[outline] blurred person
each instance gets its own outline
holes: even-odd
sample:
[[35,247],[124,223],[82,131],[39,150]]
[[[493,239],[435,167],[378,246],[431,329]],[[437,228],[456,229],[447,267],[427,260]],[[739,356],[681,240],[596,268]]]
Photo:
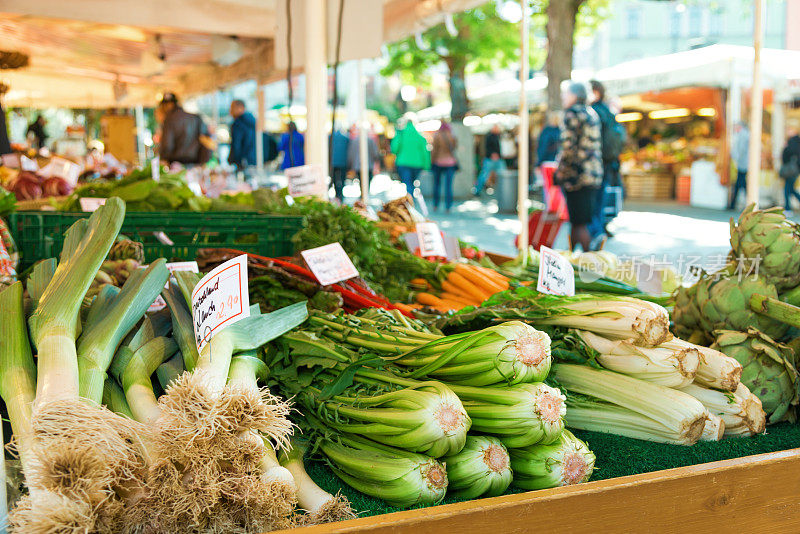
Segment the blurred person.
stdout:
[[541,166],[543,163],[556,161],[560,144],[560,138],[561,132],[559,124],[559,115],[555,112],[548,112],[546,116],[546,123],[540,133],[537,145],[536,153],[537,157],[536,166]]
[[788,130],[789,137],[785,146],[782,152],[782,164],[779,173],[784,182],[785,210],[787,215],[792,215],[791,204],[792,196],[800,202],[800,194],[795,189],[795,183],[797,178],[800,173],[800,136],[795,128]]
[[505,161],[507,168],[516,168],[518,163],[517,158],[518,151],[517,148],[517,137],[514,131],[504,131],[500,137],[500,152],[501,158]]
[[329,141],[331,148],[331,177],[336,197],[340,203],[344,201],[343,190],[347,174],[348,160],[348,154],[350,142],[350,138],[339,130],[334,130],[329,137]]
[[39,113],[35,119],[27,128],[26,136],[32,137],[31,146],[38,150],[45,147],[48,136],[44,128],[47,122],[45,118]]
[[561,141],[561,155],[554,177],[554,183],[562,187],[566,200],[571,228],[571,246],[573,251],[579,244],[584,251],[590,251],[592,238],[588,226],[594,215],[594,204],[602,177],[602,167],[600,121],[593,109],[586,105],[587,91],[583,84],[572,82],[561,95],[564,108]]
[[737,121],[734,126],[734,134],[731,146],[731,158],[736,167],[737,174],[730,198],[728,208],[730,210],[735,210],[740,190],[746,190],[746,182],[748,167],[750,134],[746,124],[742,121]]
[[8,154],[13,152],[11,148],[10,143],[6,121],[6,114],[1,102],[0,103],[0,155]]
[[185,165],[205,164],[210,159],[211,153],[203,138],[210,139],[206,125],[199,115],[186,112],[180,105],[176,94],[167,92],[164,95],[160,104],[164,117],[159,148],[161,161],[166,164],[179,163]]
[[278,147],[278,151],[283,153],[283,160],[281,163],[281,171],[291,167],[301,166],[305,164],[304,147],[304,137],[297,129],[296,125],[293,121],[288,123],[286,132],[282,134]]
[[433,147],[431,156],[432,164],[432,171],[434,180],[433,187],[433,210],[438,210],[440,203],[440,193],[442,182],[444,186],[445,210],[449,213],[453,204],[453,183],[455,174],[459,167],[456,156],[457,141],[448,122],[442,121],[440,128],[433,136]]
[[[353,125],[350,131],[350,142],[348,148],[347,166],[355,175],[360,181],[361,175],[360,130],[357,125]],[[368,178],[368,184],[370,184],[374,175],[380,164],[380,151],[375,136],[367,134]]]
[[256,118],[247,110],[243,101],[238,99],[231,102],[230,109],[230,113],[234,120],[231,125],[230,132],[231,137],[230,144],[230,152],[228,158],[228,163],[236,166],[238,170],[243,170],[248,166],[257,164],[256,157]]
[[602,178],[594,204],[594,214],[590,230],[595,241],[593,248],[597,248],[597,244],[607,236],[612,237],[606,226],[606,220],[604,212],[607,188],[620,183],[620,163],[619,158],[624,146],[625,138],[624,127],[617,122],[615,114],[611,109],[605,98],[605,88],[599,81],[591,80],[590,85],[593,96],[592,109],[596,114],[600,122],[600,129],[602,168]]
[[478,175],[473,195],[479,197],[491,173],[494,172],[499,175],[499,173],[506,170],[506,162],[501,158],[500,139],[501,130],[499,125],[495,124],[485,138],[485,155],[479,175]]
[[391,150],[396,156],[396,166],[401,180],[405,185],[409,195],[414,195],[415,183],[422,171],[430,168],[430,155],[426,140],[417,130],[410,118],[396,134],[391,144]]

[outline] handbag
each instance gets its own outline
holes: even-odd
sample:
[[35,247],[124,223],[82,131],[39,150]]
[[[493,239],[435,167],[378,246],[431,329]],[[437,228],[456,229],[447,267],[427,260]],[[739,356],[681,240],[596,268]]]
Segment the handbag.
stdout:
[[796,157],[791,157],[788,161],[784,162],[780,167],[779,172],[779,176],[785,180],[796,179],[800,173],[800,167],[798,165]]

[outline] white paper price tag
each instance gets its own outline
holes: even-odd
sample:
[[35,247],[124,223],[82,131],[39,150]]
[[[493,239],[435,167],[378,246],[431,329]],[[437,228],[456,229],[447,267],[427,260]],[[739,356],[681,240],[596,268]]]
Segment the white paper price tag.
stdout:
[[160,159],[158,156],[153,158],[150,162],[151,168],[151,176],[154,181],[158,182],[160,179]]
[[359,274],[349,257],[342,247],[340,243],[336,242],[324,246],[302,251],[301,254],[309,268],[318,280],[321,285],[330,285],[358,276]]
[[202,352],[210,340],[224,328],[250,315],[249,302],[247,260],[247,255],[241,255],[218,266],[201,279],[192,292],[192,307],[194,326],[194,331],[198,352]]
[[537,285],[537,291],[553,295],[571,296],[575,296],[575,286],[574,271],[573,267],[569,261],[555,251],[542,245],[539,252],[540,257],[539,270]]
[[83,212],[92,212],[96,211],[99,207],[105,204],[107,200],[106,198],[83,197],[78,200]]
[[288,191],[292,197],[305,196],[317,196],[323,199],[327,199],[327,185],[324,171],[320,165],[305,165],[285,169],[284,173],[287,179]]
[[[186,261],[184,262],[175,262],[167,263],[166,266],[170,273],[178,271],[187,271],[197,273],[199,273],[199,268],[196,261]],[[165,308],[167,304],[159,294],[148,309],[148,312],[155,312]],[[170,285],[167,282],[165,289]],[[142,266],[142,268],[146,268],[146,266]]]
[[417,223],[416,230],[419,240],[420,254],[424,257],[432,256],[443,257],[447,256],[445,245],[441,233],[437,224],[430,222]]

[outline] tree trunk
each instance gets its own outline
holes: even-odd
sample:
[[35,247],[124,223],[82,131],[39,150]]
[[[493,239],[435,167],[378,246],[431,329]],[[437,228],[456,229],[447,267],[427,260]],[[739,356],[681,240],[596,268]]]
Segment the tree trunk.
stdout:
[[547,8],[547,22],[546,29],[548,44],[546,63],[545,67],[548,78],[547,98],[549,110],[561,110],[561,83],[571,78],[571,74],[573,62],[574,34],[577,14],[580,6],[584,0],[549,0]]
[[465,76],[466,64],[463,62],[458,62],[454,61],[450,58],[446,58],[446,62],[449,70],[449,87],[450,99],[452,104],[451,113],[451,121],[456,122],[461,122],[468,111],[468,102],[465,83]]

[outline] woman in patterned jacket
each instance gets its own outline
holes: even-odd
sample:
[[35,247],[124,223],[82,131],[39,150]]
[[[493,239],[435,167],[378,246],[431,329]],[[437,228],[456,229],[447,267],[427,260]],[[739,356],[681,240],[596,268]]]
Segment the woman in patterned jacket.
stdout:
[[586,105],[587,93],[585,86],[578,83],[571,83],[561,97],[564,108],[560,158],[554,177],[554,182],[562,187],[566,199],[571,227],[571,244],[574,250],[579,243],[584,251],[591,250],[591,234],[587,226],[592,221],[593,205],[602,177],[601,132],[599,119],[593,109]]

